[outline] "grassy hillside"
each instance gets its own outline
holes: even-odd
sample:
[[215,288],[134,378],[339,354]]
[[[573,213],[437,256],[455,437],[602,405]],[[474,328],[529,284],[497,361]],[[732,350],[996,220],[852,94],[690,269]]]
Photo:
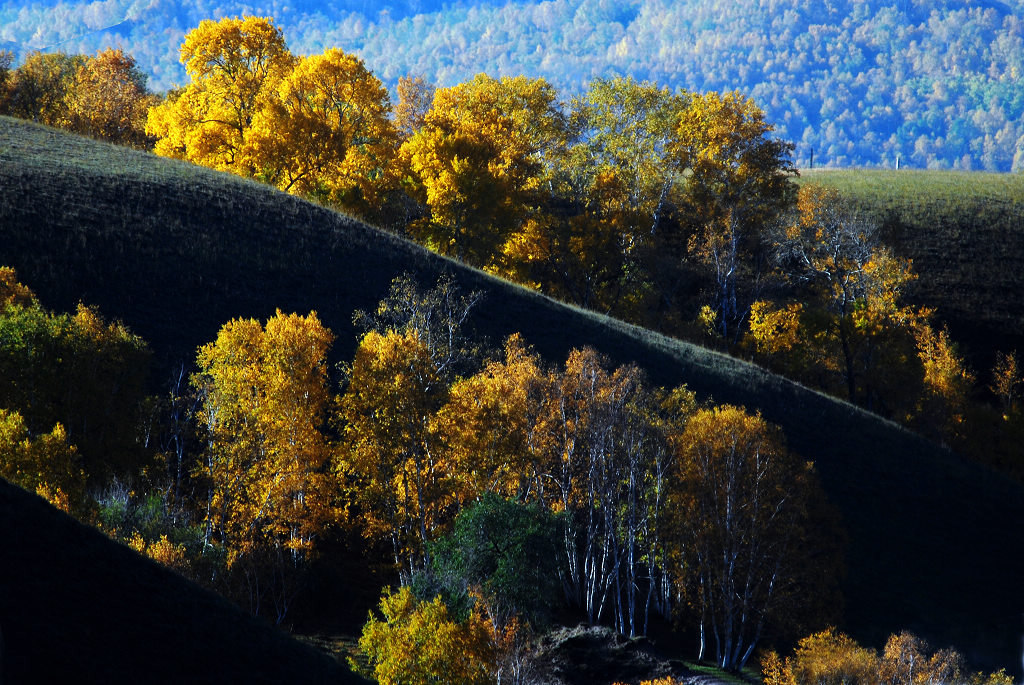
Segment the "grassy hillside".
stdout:
[[23,683],[298,683],[363,683],[322,653],[299,643],[264,622],[251,618],[232,604],[53,509],[41,499],[0,479],[0,546],[4,556],[0,568],[0,682],[16,685]]
[[874,215],[882,225],[885,237],[899,253],[912,259],[920,277],[911,294],[920,303],[937,308],[939,318],[949,323],[957,339],[968,345],[975,360],[988,363],[994,350],[1024,349],[1024,265],[1024,174],[897,170],[804,170],[801,180],[835,187]]
[[1024,518],[1024,493],[1020,488],[859,409],[808,390],[742,362],[563,305],[456,264],[336,214],[250,182],[6,119],[0,119],[0,263],[12,265],[50,308],[70,308],[79,299],[99,306],[106,315],[123,319],[156,348],[162,374],[176,362],[192,360],[197,345],[213,339],[219,326],[232,316],[268,316],[276,307],[303,312],[315,309],[338,336],[336,357],[349,358],[356,342],[349,320],[353,309],[374,306],[398,272],[412,271],[427,285],[449,270],[464,289],[485,289],[488,296],[471,323],[494,342],[518,330],[550,360],[562,360],[573,346],[593,345],[620,362],[638,361],[659,385],[686,383],[703,397],[753,407],[784,428],[791,447],[817,463],[826,490],[841,512],[849,537],[845,628],[862,641],[877,644],[890,632],[906,627],[941,645],[955,644],[978,666],[1019,668],[1019,643],[1024,602],[1019,586],[1024,567],[1019,525]]

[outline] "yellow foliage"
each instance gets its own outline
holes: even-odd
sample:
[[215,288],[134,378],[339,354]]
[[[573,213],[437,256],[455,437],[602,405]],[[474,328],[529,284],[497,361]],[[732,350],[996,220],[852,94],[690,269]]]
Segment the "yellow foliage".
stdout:
[[364,535],[371,539],[390,540],[396,561],[410,560],[422,553],[424,544],[456,500],[455,472],[444,460],[431,425],[434,415],[444,402],[448,389],[438,372],[429,350],[415,329],[403,333],[371,331],[362,338],[351,367],[348,388],[341,401],[341,415],[345,422],[345,443],[340,456],[343,475],[359,509]]
[[917,327],[917,346],[918,354],[924,369],[925,399],[934,398],[941,406],[942,417],[937,419],[949,430],[954,430],[963,420],[970,392],[975,380],[974,376],[967,367],[950,339],[948,330],[944,328],[936,333],[927,323]]
[[877,685],[879,681],[879,660],[875,653],[858,645],[854,640],[832,628],[804,638],[799,642],[791,664],[788,659],[785,667],[790,669],[795,683],[799,685]]
[[228,563],[267,546],[279,546],[301,556],[309,553],[317,535],[335,519],[331,479],[326,472],[330,452],[322,430],[329,398],[326,385],[326,355],[334,336],[312,312],[306,317],[278,312],[263,326],[256,320],[235,319],[221,327],[216,341],[201,347],[198,357],[199,373],[192,381],[204,395],[200,417],[209,431],[209,444],[203,465],[195,473],[209,482],[208,523],[228,551]]
[[389,96],[383,84],[367,70],[360,59],[336,49],[331,49],[323,54],[302,58],[277,86],[276,93],[254,116],[250,138],[251,154],[260,177],[289,192],[333,199],[352,209],[358,209],[356,201],[378,204],[380,192],[397,186],[393,163],[397,142],[395,130],[388,116],[390,112]]
[[257,176],[261,170],[259,161],[254,158],[249,140],[254,118],[275,95],[277,86],[293,67],[294,59],[287,50],[281,32],[269,18],[245,17],[201,22],[199,26],[187,34],[181,48],[181,59],[191,80],[184,89],[150,110],[146,130],[148,134],[158,138],[154,151],[158,154],[186,159],[205,166],[250,177]]
[[462,501],[469,501],[489,491],[513,498],[536,489],[541,473],[536,457],[544,438],[544,419],[541,408],[546,380],[539,357],[516,335],[506,341],[504,361],[490,363],[482,372],[453,384],[447,404],[438,412],[434,425],[450,457],[450,464],[459,476]]
[[771,303],[764,301],[757,301],[751,307],[748,333],[757,353],[763,357],[770,359],[774,357],[786,355],[803,343],[800,327],[800,318],[803,308],[802,303],[791,303],[782,308],[775,308]]
[[72,130],[100,139],[126,145],[145,146],[149,142],[144,132],[148,108],[154,104],[154,97],[146,91],[146,75],[139,70],[133,57],[124,53],[121,49],[108,49],[99,52],[79,67],[68,94],[68,127]]
[[25,489],[38,494],[66,513],[75,513],[84,502],[85,492],[85,476],[80,465],[76,448],[68,443],[66,431],[59,422],[50,433],[31,437],[20,412],[0,409],[0,476]]
[[172,543],[166,535],[161,535],[159,539],[154,542],[147,542],[139,532],[135,531],[130,538],[126,540],[126,544],[135,551],[146,556],[163,565],[184,574],[189,571],[189,563],[184,545]]
[[360,650],[369,658],[373,678],[382,685],[425,685],[442,682],[454,685],[482,685],[493,682],[490,672],[494,661],[489,645],[487,624],[477,612],[473,612],[465,623],[454,621],[439,596],[430,602],[417,600],[408,587],[402,587],[398,592],[386,591],[378,605],[383,621],[372,616],[364,626],[359,642]]
[[762,654],[760,665],[763,685],[796,685],[790,661],[788,659],[784,661],[779,657],[778,653],[773,650],[769,650]]
[[429,216],[409,227],[415,237],[432,249],[481,267],[500,268],[504,245],[534,213],[532,196],[539,189],[546,151],[561,134],[554,90],[545,80],[521,77],[496,79],[480,74],[469,82],[438,90],[420,128],[401,145],[402,163],[411,173],[412,191],[429,208]]
[[34,293],[26,286],[18,282],[16,271],[12,267],[0,266],[0,312],[5,307],[9,305],[28,307],[36,302]]
[[931,653],[928,643],[913,633],[905,631],[897,635],[891,635],[884,647],[881,660],[880,676],[885,685],[931,685],[950,684],[959,682],[963,665],[962,656],[952,649],[944,649]]
[[1015,351],[1008,354],[999,351],[996,355],[996,361],[992,371],[992,382],[989,389],[1000,399],[1005,416],[1009,414],[1015,407],[1016,400],[1020,397],[1021,389],[1024,385],[1024,374],[1018,362]]

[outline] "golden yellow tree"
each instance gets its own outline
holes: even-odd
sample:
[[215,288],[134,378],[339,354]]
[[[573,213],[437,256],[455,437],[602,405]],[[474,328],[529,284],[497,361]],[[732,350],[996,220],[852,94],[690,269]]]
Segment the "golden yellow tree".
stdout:
[[464,623],[454,620],[439,596],[430,601],[419,601],[407,586],[395,592],[386,591],[379,604],[381,619],[371,616],[363,628],[358,647],[370,662],[372,677],[382,685],[428,685],[432,683],[449,683],[453,685],[483,685],[493,682],[491,674],[494,658],[489,642],[490,631],[481,615],[475,610]]
[[671,507],[680,551],[676,558],[687,560],[681,572],[700,612],[701,657],[706,646],[713,650],[717,664],[724,669],[740,669],[747,662],[772,615],[784,614],[789,608],[782,606],[789,586],[807,562],[798,552],[803,529],[807,524],[807,504],[816,486],[811,464],[802,463],[787,451],[777,430],[757,414],[750,414],[738,407],[727,405],[695,412],[678,439]]
[[540,187],[548,151],[559,139],[562,121],[553,89],[544,79],[504,78],[500,80],[481,74],[469,82],[436,91],[430,111],[425,116],[422,127],[403,143],[400,154],[411,175],[411,190],[428,210],[428,216],[412,224],[409,230],[415,238],[432,249],[478,266],[501,271],[509,241],[531,221],[537,220],[534,198]]
[[873,651],[860,646],[851,638],[832,627],[799,640],[791,664],[787,663],[797,684],[804,685],[878,685],[880,664],[878,656]]
[[[909,260],[898,257],[880,243],[877,223],[861,214],[832,189],[808,184],[800,188],[795,214],[774,239],[777,262],[788,278],[811,295],[799,312],[788,306],[790,325],[769,340],[772,330],[759,328],[757,347],[768,350],[775,346],[774,353],[795,352],[802,358],[782,362],[790,368],[804,367],[802,375],[835,392],[844,392],[849,400],[883,409],[913,404],[915,367],[914,330],[926,321],[931,312],[908,305],[903,298],[908,287],[917,277]],[[782,336],[792,334],[792,314],[799,318],[801,345],[780,348]],[[758,313],[759,322],[784,316],[782,309],[766,305]],[[900,398],[909,387],[911,398]]]
[[56,507],[68,513],[80,513],[85,501],[85,477],[75,447],[69,444],[63,426],[57,424],[50,433],[31,436],[19,412],[0,409],[0,477],[43,497]]
[[717,315],[716,321],[720,335],[732,342],[738,341],[748,314],[750,303],[755,300],[766,226],[792,204],[796,190],[791,178],[795,173],[790,157],[793,145],[770,137],[773,128],[753,101],[736,92],[723,94],[710,92],[691,95],[679,118],[672,148],[680,166],[686,170],[685,209],[696,221],[690,249],[708,268],[714,285],[708,304]]
[[996,356],[996,361],[992,371],[992,381],[990,389],[1000,401],[1004,417],[1008,417],[1014,410],[1021,393],[1021,389],[1024,384],[1024,377],[1016,355],[1016,350],[1008,354],[999,351]]
[[285,614],[295,588],[280,584],[313,553],[316,539],[336,519],[334,481],[330,473],[330,451],[323,431],[328,401],[325,357],[334,337],[312,312],[306,317],[278,312],[264,326],[252,319],[234,319],[222,327],[215,341],[200,348],[197,361],[200,369],[193,382],[204,396],[200,417],[208,432],[208,446],[197,474],[208,486],[205,523],[207,544],[223,545],[230,567],[239,567],[253,584],[262,581],[262,587],[250,596],[254,613],[259,613],[259,603],[265,593],[272,597],[279,621]]
[[916,326],[917,352],[923,368],[923,387],[918,419],[925,423],[925,428],[935,431],[947,438],[959,435],[962,430],[970,395],[975,379],[950,337],[948,329],[944,328],[937,332],[926,322]]
[[31,289],[19,282],[14,268],[3,266],[0,269],[0,309],[6,308],[9,304],[25,308],[37,302],[35,296]]
[[106,49],[89,58],[78,69],[68,94],[68,127],[72,130],[97,138],[121,144],[142,147],[148,146],[150,141],[144,132],[148,110],[156,101],[146,88],[147,77],[138,67],[133,57],[118,49]]
[[292,70],[279,83],[276,92],[254,116],[249,142],[254,163],[263,178],[286,191],[332,201],[350,210],[359,211],[364,205],[379,203],[382,191],[397,184],[392,163],[397,145],[397,137],[390,119],[390,99],[382,83],[367,70],[360,59],[336,49],[331,49],[323,54],[300,58]]
[[279,83],[292,70],[295,60],[287,50],[282,33],[268,17],[223,18],[219,21],[206,20],[186,35],[179,54],[190,80],[189,84],[149,111],[146,132],[158,139],[153,150],[161,155],[181,158],[209,167],[255,178],[263,172],[259,159],[253,156],[249,139],[255,117],[275,95]]
[[460,500],[469,501],[487,492],[494,492],[506,497],[543,500],[546,472],[541,461],[550,433],[545,429],[546,416],[544,407],[547,379],[538,356],[517,334],[506,341],[504,360],[489,363],[480,373],[453,383],[447,402],[438,412],[434,425],[460,481]]
[[881,682],[887,685],[947,685],[961,681],[961,676],[964,666],[963,657],[951,648],[938,650],[933,653],[927,642],[918,636],[908,631],[904,631],[899,634],[890,636],[883,650],[879,672]]
[[444,460],[431,425],[448,392],[427,347],[415,329],[404,333],[371,331],[363,337],[350,368],[348,386],[341,400],[340,415],[344,423],[344,441],[340,466],[365,536],[373,540],[389,542],[395,563],[409,573],[422,567],[427,543],[436,527],[453,516],[452,509],[456,500],[455,472]]

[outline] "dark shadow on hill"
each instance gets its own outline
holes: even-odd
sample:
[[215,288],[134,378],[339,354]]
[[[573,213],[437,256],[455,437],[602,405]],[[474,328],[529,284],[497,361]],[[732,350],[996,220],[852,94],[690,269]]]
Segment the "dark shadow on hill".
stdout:
[[0,681],[7,685],[37,683],[364,683],[318,651],[302,645],[269,624],[245,614],[234,605],[52,508],[39,498],[0,479],[0,627],[2,631]]
[[828,495],[840,510],[850,539],[844,628],[862,642],[880,647],[888,633],[911,629],[938,646],[956,645],[977,668],[1019,668],[1024,596],[1019,587],[1024,574],[1024,489],[872,415],[731,358],[568,307],[435,256],[410,243],[254,183],[0,118],[0,263],[14,266],[47,306],[67,310],[79,300],[98,305],[106,316],[121,318],[152,344],[164,369],[194,359],[197,345],[212,340],[221,324],[236,316],[268,317],[277,308],[305,313],[314,308],[337,335],[336,359],[350,359],[356,340],[350,322],[353,309],[372,309],[396,274],[410,271],[426,286],[449,270],[463,289],[488,292],[471,324],[496,343],[518,331],[550,361],[563,361],[570,348],[593,345],[620,363],[634,361],[645,368],[654,382],[665,387],[685,382],[703,398],[745,405],[783,427],[791,447],[816,464]]

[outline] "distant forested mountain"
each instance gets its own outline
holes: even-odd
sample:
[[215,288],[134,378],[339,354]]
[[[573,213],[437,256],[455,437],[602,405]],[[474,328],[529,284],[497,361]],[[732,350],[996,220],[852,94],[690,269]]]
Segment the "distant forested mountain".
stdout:
[[292,51],[307,54],[335,46],[360,55],[371,69],[392,87],[402,74],[420,74],[440,85],[452,85],[476,74],[545,76],[568,98],[597,76],[628,75],[694,91],[739,89],[754,98],[776,126],[779,136],[797,143],[795,158],[800,166],[835,166],[901,166],[1009,171],[1024,168],[1024,0],[547,0],[543,2],[470,2],[339,0],[274,0],[242,2],[231,0],[98,0],[94,2],[38,0],[0,3],[0,45],[24,54],[35,49],[90,53],[107,46],[123,46],[152,76],[151,86],[163,90],[185,79],[176,55],[184,33],[204,19],[243,14],[270,15],[282,27]]

